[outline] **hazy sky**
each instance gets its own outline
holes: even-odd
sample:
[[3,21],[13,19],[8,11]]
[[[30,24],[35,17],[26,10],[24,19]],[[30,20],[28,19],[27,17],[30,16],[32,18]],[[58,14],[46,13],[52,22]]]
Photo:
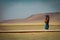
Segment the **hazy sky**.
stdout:
[[60,0],[7,0],[9,1],[5,0],[7,1],[1,1],[0,2],[2,2],[2,7],[3,5],[2,9],[3,8],[2,12],[2,16],[0,16],[4,19],[12,19],[15,18],[13,19],[18,18],[25,18],[31,16],[33,14],[43,13],[54,12],[60,12]]

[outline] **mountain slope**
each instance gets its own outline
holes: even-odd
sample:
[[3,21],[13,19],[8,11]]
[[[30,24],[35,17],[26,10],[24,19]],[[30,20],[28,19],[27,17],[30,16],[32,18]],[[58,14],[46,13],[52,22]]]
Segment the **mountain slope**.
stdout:
[[45,21],[45,15],[49,15],[50,17],[50,24],[60,24],[60,12],[55,12],[53,13],[43,13],[31,15],[30,17],[23,19],[16,19],[4,20],[0,22],[2,23],[44,23]]

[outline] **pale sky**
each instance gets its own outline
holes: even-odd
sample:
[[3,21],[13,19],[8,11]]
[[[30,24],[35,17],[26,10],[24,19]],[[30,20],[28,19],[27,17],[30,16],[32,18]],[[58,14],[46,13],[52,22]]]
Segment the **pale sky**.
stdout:
[[[21,18],[25,18],[30,16],[34,14],[43,13],[56,12],[60,12],[60,0],[11,0],[13,1],[9,0],[10,1],[5,0],[7,1],[1,1],[3,6],[2,14],[1,18],[5,20],[10,19]],[[1,13],[0,12],[0,14],[1,14]]]

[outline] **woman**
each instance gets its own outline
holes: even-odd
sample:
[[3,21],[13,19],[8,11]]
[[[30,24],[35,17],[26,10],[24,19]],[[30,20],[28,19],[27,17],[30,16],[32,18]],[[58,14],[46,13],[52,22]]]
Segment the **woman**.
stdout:
[[46,15],[45,24],[45,29],[48,29],[49,27],[49,15]]

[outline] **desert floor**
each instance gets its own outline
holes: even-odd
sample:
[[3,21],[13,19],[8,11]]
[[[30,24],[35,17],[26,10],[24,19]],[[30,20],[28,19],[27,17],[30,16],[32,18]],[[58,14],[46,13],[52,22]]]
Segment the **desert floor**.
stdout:
[[[60,32],[32,32],[34,33],[0,33],[0,40],[60,40]],[[4,31],[13,30],[43,30],[41,31],[45,30],[45,26],[43,25],[1,25],[0,27],[0,31]],[[60,26],[59,25],[55,25],[54,27],[54,25],[50,25],[48,30],[59,30],[60,31]]]

